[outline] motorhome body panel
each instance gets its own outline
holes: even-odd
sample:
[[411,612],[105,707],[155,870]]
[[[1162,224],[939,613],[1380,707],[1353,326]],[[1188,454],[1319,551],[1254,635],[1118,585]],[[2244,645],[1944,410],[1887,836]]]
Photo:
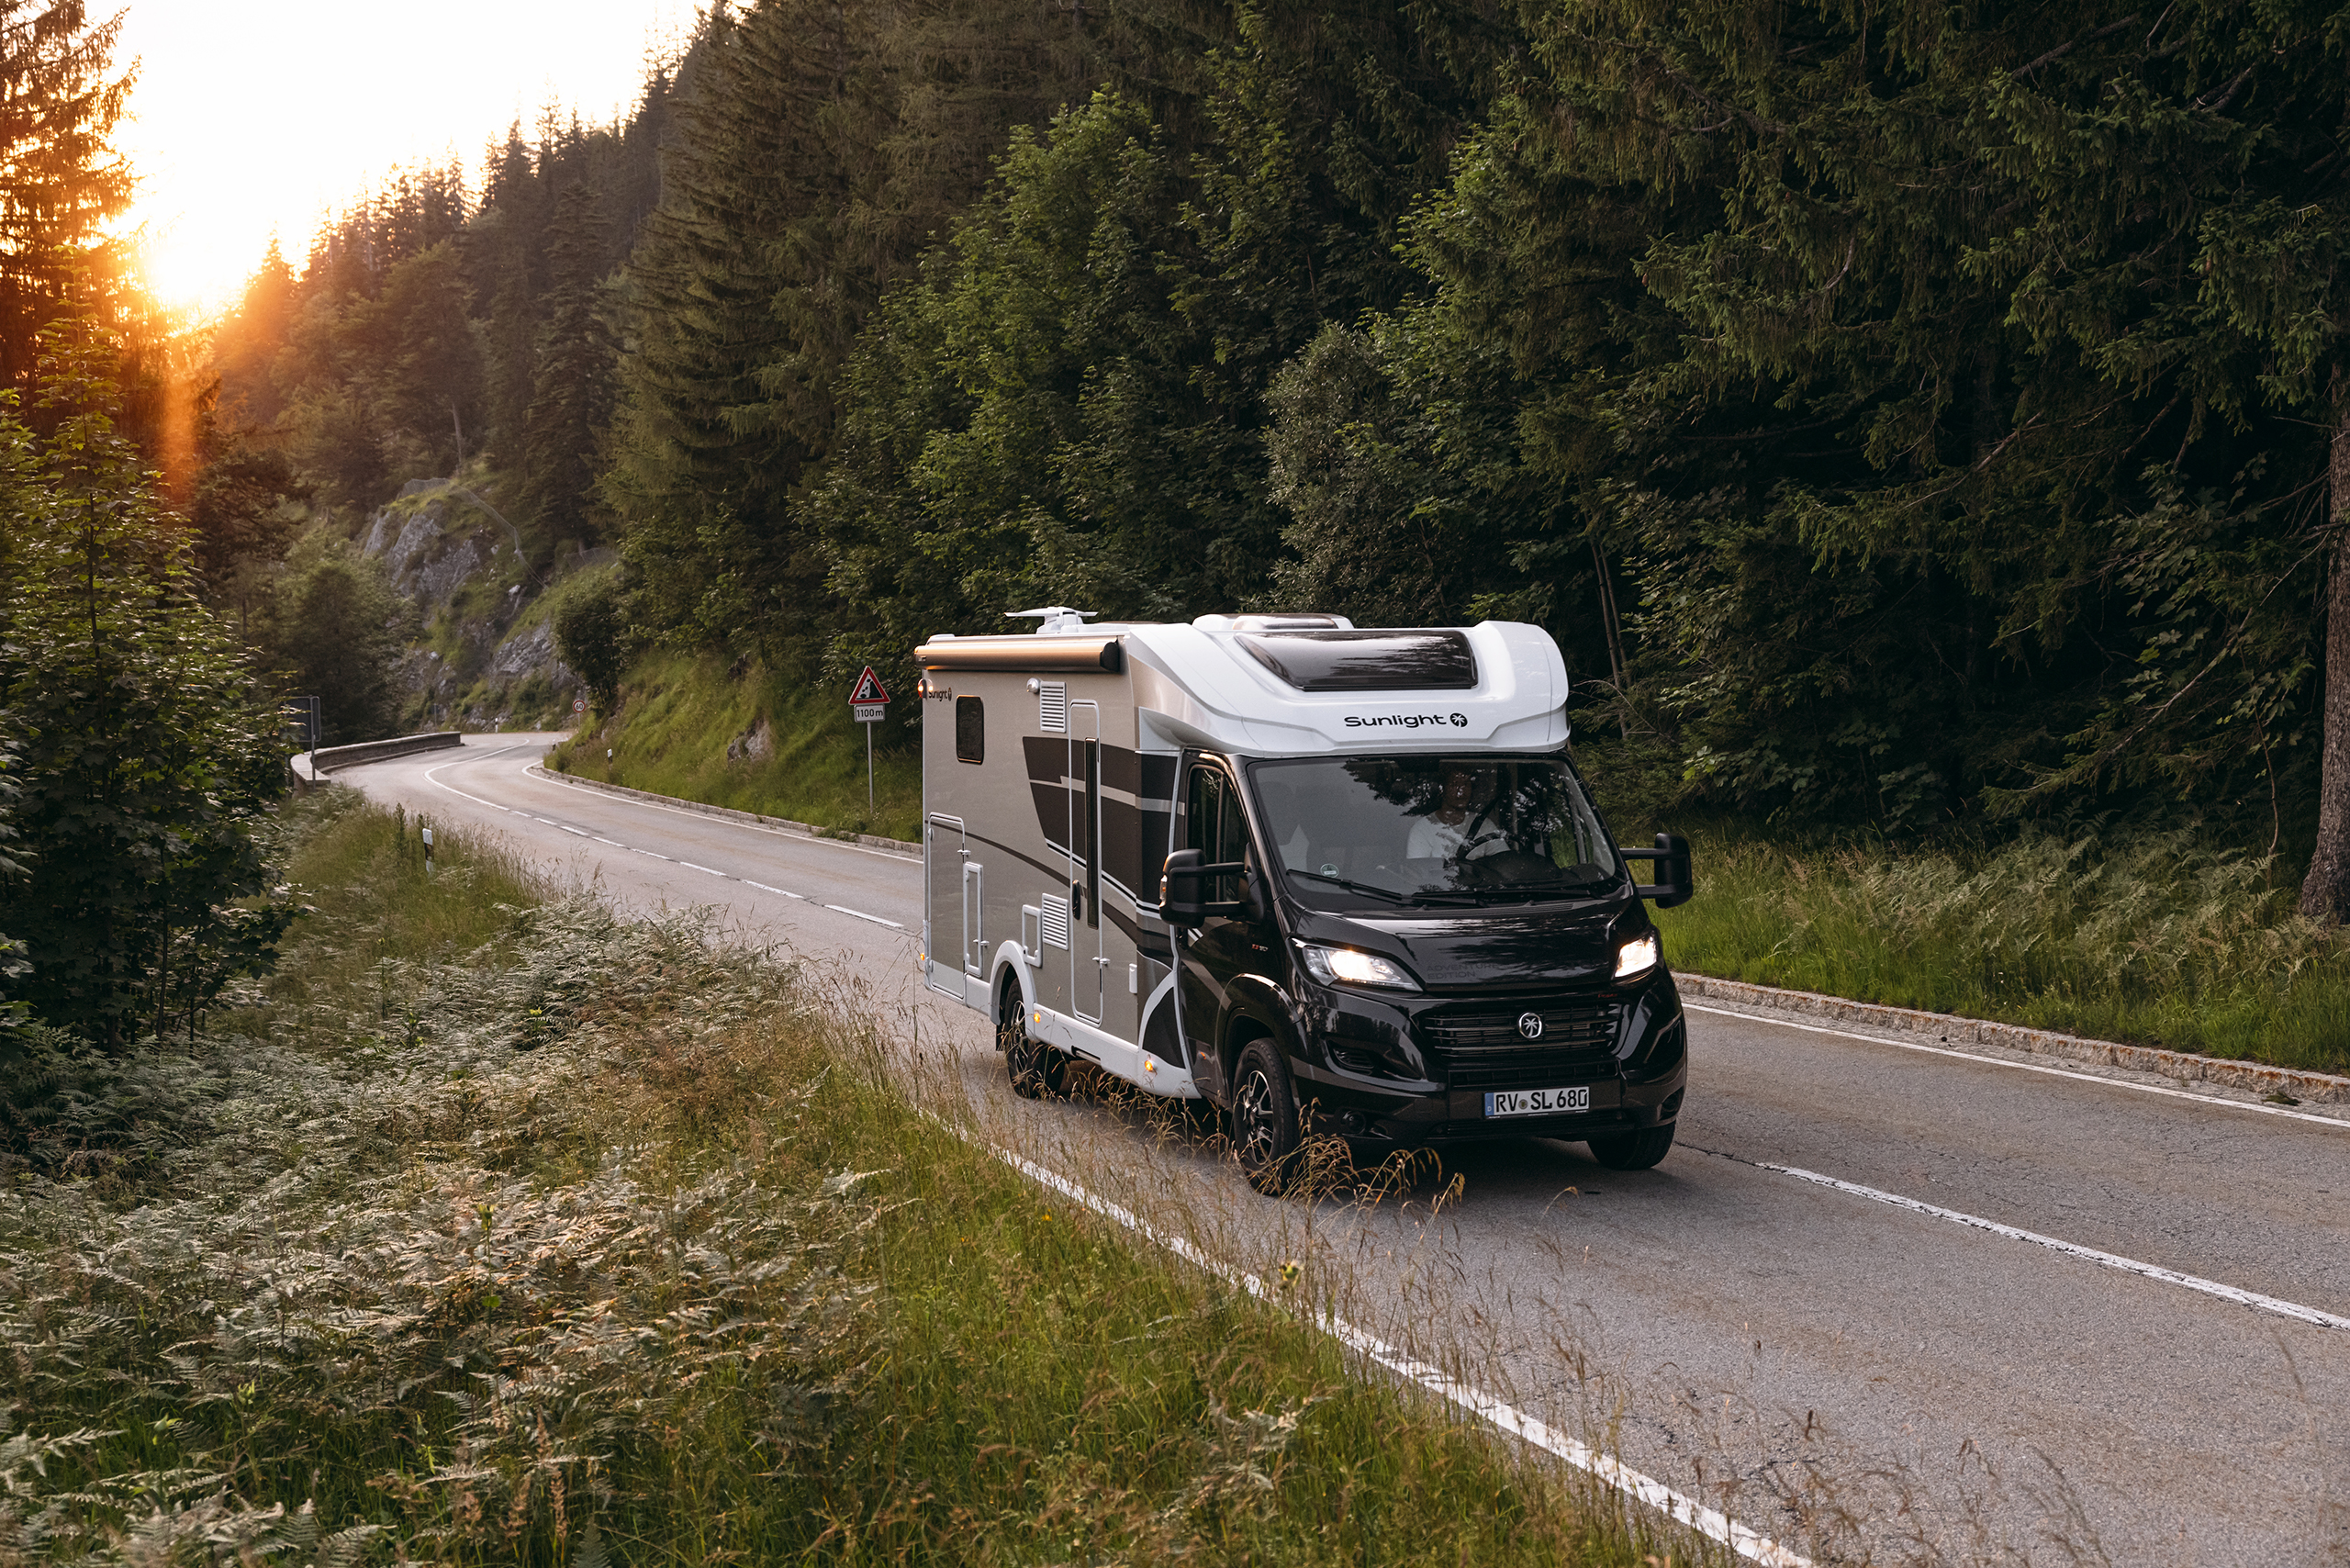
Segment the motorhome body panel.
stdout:
[[[931,989],[991,1013],[1008,982],[1017,986],[1035,1034],[1160,1093],[1189,1092],[1181,1056],[1145,1048],[1150,1009],[1166,1005],[1172,949],[1155,915],[1157,873],[1168,844],[1173,756],[1144,754],[1128,673],[1102,667],[1101,649],[1119,644],[1094,637],[1091,654],[1074,655],[1057,639],[993,639],[931,665],[923,682],[926,894],[923,971]],[[1025,666],[1014,655],[1035,647],[1043,656]]]

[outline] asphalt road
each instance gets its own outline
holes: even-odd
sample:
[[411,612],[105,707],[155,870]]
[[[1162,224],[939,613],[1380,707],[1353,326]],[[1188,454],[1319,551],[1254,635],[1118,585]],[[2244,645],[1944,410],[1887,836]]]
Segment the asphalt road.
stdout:
[[2090,1081],[1802,1029],[1774,1020],[1692,1011],[1692,1083],[1674,1152],[1651,1173],[1604,1171],[1576,1145],[1540,1143],[1475,1151],[1377,1201],[1273,1202],[1250,1194],[1207,1145],[1104,1101],[1033,1106],[1012,1099],[979,1016],[927,1000],[913,978],[922,877],[915,860],[613,798],[524,773],[553,736],[469,736],[464,747],[350,769],[340,779],[444,822],[481,824],[627,909],[715,905],[730,935],[791,952],[851,982],[845,993],[895,1014],[1005,1136],[1045,1162],[1138,1206],[1159,1205],[1220,1253],[1254,1269],[1293,1256],[1338,1309],[1527,1407],[1610,1444],[1625,1461],[1801,1551],[1843,1560],[2218,1564],[2350,1562],[2350,1123],[2145,1092],[2162,1081],[2116,1071]]

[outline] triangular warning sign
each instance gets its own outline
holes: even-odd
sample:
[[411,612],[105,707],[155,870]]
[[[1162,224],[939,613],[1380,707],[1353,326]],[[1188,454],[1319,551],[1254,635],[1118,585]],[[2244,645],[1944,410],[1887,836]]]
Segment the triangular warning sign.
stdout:
[[891,700],[872,667],[868,666],[864,668],[851,693],[848,700],[853,704],[889,703]]

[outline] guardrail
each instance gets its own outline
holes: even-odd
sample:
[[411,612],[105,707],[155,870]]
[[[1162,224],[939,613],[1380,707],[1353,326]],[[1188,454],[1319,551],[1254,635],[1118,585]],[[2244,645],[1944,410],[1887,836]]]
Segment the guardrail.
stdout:
[[462,744],[462,731],[430,733],[321,749],[298,755],[291,760],[297,779],[312,783],[339,768],[396,757],[416,752],[456,747]]

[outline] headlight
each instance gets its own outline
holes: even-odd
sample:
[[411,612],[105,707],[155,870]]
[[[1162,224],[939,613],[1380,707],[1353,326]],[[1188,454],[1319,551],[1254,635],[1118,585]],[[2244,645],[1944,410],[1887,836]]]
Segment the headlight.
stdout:
[[1660,960],[1660,943],[1657,934],[1651,932],[1623,943],[1617,950],[1615,975],[1619,980],[1635,977],[1655,967]]
[[1325,984],[1341,983],[1413,991],[1422,989],[1404,968],[1383,957],[1353,949],[1326,946],[1300,942],[1297,946],[1306,968],[1315,980]]

